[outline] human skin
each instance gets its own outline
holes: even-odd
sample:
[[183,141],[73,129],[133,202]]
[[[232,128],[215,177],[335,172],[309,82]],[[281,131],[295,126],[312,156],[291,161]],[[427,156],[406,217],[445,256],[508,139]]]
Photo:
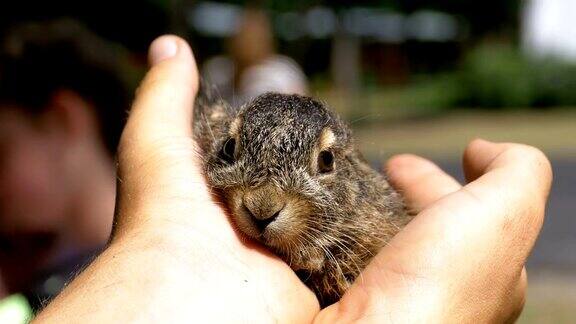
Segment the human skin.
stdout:
[[201,160],[192,137],[192,103],[198,87],[196,64],[185,41],[173,36],[163,36],[152,44],[150,52],[151,68],[138,91],[119,149],[119,199],[114,233],[107,249],[56,298],[35,320],[39,323],[84,322],[244,322],[329,323],[362,320],[368,322],[498,322],[515,320],[522,308],[526,285],[524,264],[540,230],[551,181],[551,168],[545,156],[534,148],[517,144],[497,144],[475,139],[464,153],[464,167],[469,184],[462,186],[430,162],[416,156],[404,155],[393,158],[387,165],[391,181],[405,196],[408,204],[419,213],[374,259],[339,302],[321,311],[314,296],[299,280],[287,265],[255,243],[244,240],[233,228],[225,212],[209,193],[201,169]]

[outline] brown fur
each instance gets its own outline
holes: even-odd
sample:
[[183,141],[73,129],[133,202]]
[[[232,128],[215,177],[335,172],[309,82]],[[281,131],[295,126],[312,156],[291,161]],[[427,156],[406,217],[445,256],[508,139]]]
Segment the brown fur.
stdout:
[[[264,244],[287,262],[316,294],[323,307],[337,301],[374,256],[410,219],[399,194],[390,186],[384,177],[370,167],[355,148],[349,128],[322,104],[310,98],[295,95],[267,94],[236,110],[204,91],[197,101],[195,112],[195,136],[203,151],[205,159],[205,173],[209,184],[219,193],[231,212],[235,224],[246,235]],[[334,157],[334,171],[321,173],[318,163],[320,151],[330,150]],[[228,156],[223,148],[229,140],[234,140],[233,154]],[[269,222],[261,223],[261,219],[274,219]]]

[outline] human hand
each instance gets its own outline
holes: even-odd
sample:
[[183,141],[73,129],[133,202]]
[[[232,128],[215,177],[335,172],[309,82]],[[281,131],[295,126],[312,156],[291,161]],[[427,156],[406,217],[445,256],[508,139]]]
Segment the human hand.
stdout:
[[316,322],[332,322],[336,319],[346,322],[359,319],[374,322],[459,322],[510,322],[517,318],[523,308],[526,285],[525,263],[538,235],[543,221],[545,206],[551,183],[552,175],[550,164],[541,152],[531,147],[517,144],[496,144],[477,139],[469,145],[464,156],[464,168],[468,184],[463,187],[431,162],[415,156],[405,155],[394,158],[387,165],[392,183],[402,192],[408,202],[418,213],[415,219],[392,240],[376,257],[338,303],[322,311]]
[[217,204],[209,192],[202,173],[201,160],[192,137],[192,108],[198,85],[197,69],[190,49],[184,41],[173,36],[163,36],[151,45],[150,58],[152,66],[139,89],[120,143],[119,152],[119,196],[115,228],[109,248],[39,315],[38,320],[97,322],[159,321],[164,322],[226,322],[235,321],[258,322],[309,322],[320,308],[315,297],[284,262],[253,243],[244,241],[233,229],[223,208]]

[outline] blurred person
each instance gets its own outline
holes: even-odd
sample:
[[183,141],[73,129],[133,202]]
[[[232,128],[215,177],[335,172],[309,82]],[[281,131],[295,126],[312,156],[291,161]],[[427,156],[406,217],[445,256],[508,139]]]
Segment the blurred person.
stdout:
[[111,230],[115,200],[115,166],[113,158],[129,102],[127,82],[120,77],[123,65],[121,48],[112,46],[72,20],[58,20],[49,22],[21,24],[8,31],[0,47],[0,293],[4,295],[20,292],[25,293],[34,308],[60,290],[69,277],[106,244]]
[[305,95],[308,91],[306,76],[297,63],[290,58],[276,53],[272,28],[265,12],[255,9],[246,9],[239,18],[238,29],[235,35],[229,39],[227,45],[230,56],[217,56],[208,60],[205,64],[203,70],[203,75],[207,82],[216,87],[222,97],[234,105],[240,105],[266,92],[292,93]]

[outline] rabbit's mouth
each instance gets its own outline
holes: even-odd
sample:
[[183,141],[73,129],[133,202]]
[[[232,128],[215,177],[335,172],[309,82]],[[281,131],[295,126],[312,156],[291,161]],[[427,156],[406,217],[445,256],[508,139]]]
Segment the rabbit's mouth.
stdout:
[[261,215],[256,215],[240,201],[237,200],[233,209],[233,218],[239,230],[248,236],[260,242],[276,251],[286,252],[290,249],[294,249],[299,244],[298,238],[306,225],[304,220],[307,215],[302,215],[298,202],[288,201],[267,217],[261,217]]
[[319,238],[319,229],[310,229],[310,220],[316,218],[317,210],[313,203],[295,195],[283,195],[280,204],[270,204],[271,198],[267,196],[255,203],[248,202],[250,209],[246,204],[243,191],[239,190],[234,191],[230,190],[226,194],[226,199],[232,213],[232,217],[237,229],[248,237],[261,243],[279,256],[295,270],[301,269],[316,272],[321,271],[326,259],[322,249],[319,245],[323,244]]
[[268,246],[276,248],[282,248],[286,245],[295,224],[291,221],[290,212],[285,207],[275,212],[270,216],[265,218],[259,218],[252,213],[243,205],[241,213],[244,220],[246,233],[256,239]]

